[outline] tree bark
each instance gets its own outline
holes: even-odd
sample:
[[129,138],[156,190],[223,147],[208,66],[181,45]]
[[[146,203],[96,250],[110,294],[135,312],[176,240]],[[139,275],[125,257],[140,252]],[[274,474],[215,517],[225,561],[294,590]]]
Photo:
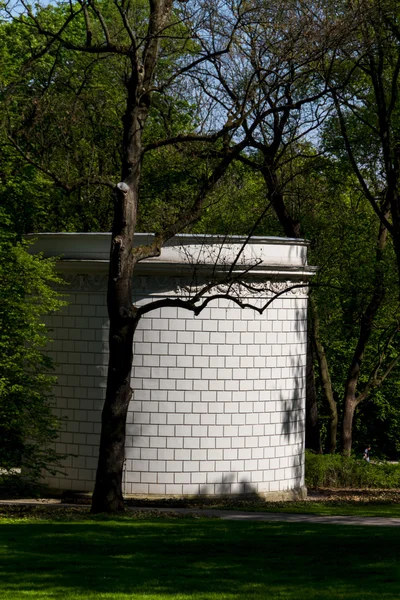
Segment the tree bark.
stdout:
[[345,456],[350,456],[351,452],[352,444],[352,428],[355,410],[357,404],[354,395],[349,391],[345,394],[344,403],[344,409],[342,427],[342,454]]
[[268,197],[286,236],[290,238],[300,238],[301,234],[300,223],[296,220],[294,220],[287,209],[283,195],[280,189],[279,183],[275,171],[275,167],[272,160],[267,160],[267,158],[261,171],[268,191]]
[[357,345],[354,351],[351,363],[349,368],[345,386],[344,399],[344,410],[342,428],[342,453],[346,456],[350,456],[352,445],[352,427],[355,409],[361,399],[364,399],[365,395],[357,397],[357,387],[358,383],[366,347],[370,338],[374,321],[385,295],[384,277],[383,252],[386,245],[388,232],[384,224],[380,222],[376,250],[376,256],[374,286],[373,293],[366,309],[361,319],[360,328]]
[[110,322],[109,337],[109,359],[106,396],[102,414],[102,423],[99,456],[94,493],[92,500],[92,513],[124,511],[122,491],[122,477],[125,453],[125,433],[127,412],[132,393],[131,386],[131,373],[133,358],[133,338],[137,323],[136,310],[132,303],[132,277],[134,265],[132,258],[133,237],[136,220],[136,205],[135,190],[121,182],[115,193],[115,214],[111,245],[107,303]]
[[313,343],[317,356],[321,381],[322,389],[329,408],[330,416],[328,437],[327,444],[327,449],[330,454],[335,453],[337,440],[338,416],[337,404],[334,398],[329,370],[326,354],[320,338],[320,328],[317,307],[314,299],[310,296],[311,319]]
[[127,102],[124,117],[122,180],[116,187],[114,195],[114,212],[110,255],[107,304],[110,323],[109,334],[109,359],[106,396],[102,414],[102,423],[99,456],[95,486],[92,501],[92,513],[124,511],[122,488],[122,478],[125,454],[125,435],[127,411],[132,394],[131,385],[131,375],[133,359],[133,338],[137,323],[137,310],[132,303],[132,277],[136,262],[133,252],[133,242],[136,226],[142,155],[142,136],[149,109],[148,99],[144,92],[144,70],[132,58],[132,73],[127,85]]
[[309,317],[309,323],[307,345],[306,383],[306,424],[305,447],[317,453],[322,453],[322,449],[319,426],[318,419],[318,411],[314,372],[313,357],[313,351],[311,329],[311,320]]

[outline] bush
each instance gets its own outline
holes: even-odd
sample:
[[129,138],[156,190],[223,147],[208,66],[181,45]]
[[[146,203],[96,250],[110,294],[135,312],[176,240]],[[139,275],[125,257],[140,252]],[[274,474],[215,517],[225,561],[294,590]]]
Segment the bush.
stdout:
[[51,410],[52,398],[52,389],[55,379],[51,374],[52,362],[43,350],[49,341],[47,329],[43,321],[43,316],[58,309],[63,303],[50,285],[61,281],[54,271],[54,261],[29,254],[26,243],[8,229],[7,217],[0,210],[0,477],[9,481],[22,470],[25,480],[39,480],[42,469],[50,469],[58,464],[58,457],[54,451],[53,443],[57,435],[58,424]]
[[312,488],[320,487],[335,488],[400,488],[400,464],[378,463],[369,463],[361,459],[357,459],[353,457],[348,458],[338,454],[332,455],[319,455],[306,450],[306,486]]

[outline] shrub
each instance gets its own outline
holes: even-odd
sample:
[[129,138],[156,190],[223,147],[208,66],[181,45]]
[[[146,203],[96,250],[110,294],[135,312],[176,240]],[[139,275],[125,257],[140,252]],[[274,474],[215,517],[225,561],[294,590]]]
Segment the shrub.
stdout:
[[26,243],[8,230],[6,216],[0,210],[0,477],[10,481],[10,475],[23,471],[25,479],[38,480],[43,469],[50,469],[59,463],[52,445],[56,437],[58,424],[51,410],[53,385],[56,379],[51,375],[52,363],[43,350],[50,339],[42,317],[58,309],[63,303],[50,285],[60,281],[54,270],[54,261],[29,254]]
[[312,488],[318,487],[339,488],[400,488],[400,464],[378,463],[369,463],[361,459],[357,459],[353,457],[348,458],[339,454],[331,455],[319,455],[306,450],[306,486]]

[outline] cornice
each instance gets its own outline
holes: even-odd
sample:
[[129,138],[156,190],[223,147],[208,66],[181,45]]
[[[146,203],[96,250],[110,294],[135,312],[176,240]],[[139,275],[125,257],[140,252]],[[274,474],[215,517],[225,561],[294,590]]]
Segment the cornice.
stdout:
[[[203,294],[202,297],[207,297],[217,294],[224,294],[241,298],[268,298],[276,294],[286,293],[296,297],[306,297],[308,293],[308,278],[288,279],[271,279],[250,278],[246,280],[227,283],[217,280],[210,290]],[[168,276],[141,275],[137,274],[133,279],[133,297],[141,296],[149,298],[153,297],[183,297],[187,299],[201,293],[209,283],[206,279],[204,282],[190,280],[186,277]],[[108,277],[105,273],[74,273],[70,272],[62,274],[66,284],[57,286],[58,290],[65,293],[105,293],[107,289]]]
[[[232,265],[236,269],[249,269],[264,270],[270,268],[278,268],[307,267],[307,242],[303,240],[271,237],[256,237],[248,239],[241,236],[230,236],[178,235],[171,239],[162,247],[160,256],[145,259],[139,265],[148,265],[147,269],[163,270],[167,268],[175,270],[204,268],[226,270]],[[61,263],[84,263],[101,271],[101,263],[109,260],[111,233],[44,233],[42,234],[28,234],[27,239],[33,240],[31,252],[41,252],[48,257],[59,257]],[[134,239],[134,246],[150,244],[154,239],[153,234],[135,234]]]

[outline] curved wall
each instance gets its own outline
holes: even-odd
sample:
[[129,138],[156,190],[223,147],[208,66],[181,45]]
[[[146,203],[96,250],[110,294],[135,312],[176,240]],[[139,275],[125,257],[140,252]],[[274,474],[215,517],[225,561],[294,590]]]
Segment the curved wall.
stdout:
[[[167,495],[258,493],[275,496],[288,492],[301,491],[304,485],[305,374],[306,354],[307,288],[291,286],[302,285],[313,273],[306,263],[306,245],[296,240],[263,239],[254,241],[250,254],[252,259],[263,251],[264,259],[251,274],[251,289],[238,285],[235,292],[240,300],[262,307],[275,293],[281,293],[262,315],[249,308],[243,309],[225,298],[213,299],[198,317],[183,308],[165,307],[148,313],[142,318],[135,336],[132,384],[134,395],[128,413],[124,483],[125,493]],[[68,243],[80,255],[73,238],[40,236],[35,250],[44,249],[47,254],[60,254],[57,244],[64,244],[64,260],[59,264],[68,282],[69,305],[48,320],[54,340],[51,351],[58,364],[57,414],[64,422],[56,450],[70,454],[65,463],[66,475],[47,479],[50,486],[66,489],[91,490],[94,483],[102,406],[106,387],[108,331],[106,303],[107,261],[98,247],[94,255],[68,256]],[[188,264],[172,253],[167,261],[143,265],[134,282],[134,302],[140,306],[159,298],[185,298],[206,279],[204,273],[188,276]],[[108,238],[103,235],[103,248]]]

